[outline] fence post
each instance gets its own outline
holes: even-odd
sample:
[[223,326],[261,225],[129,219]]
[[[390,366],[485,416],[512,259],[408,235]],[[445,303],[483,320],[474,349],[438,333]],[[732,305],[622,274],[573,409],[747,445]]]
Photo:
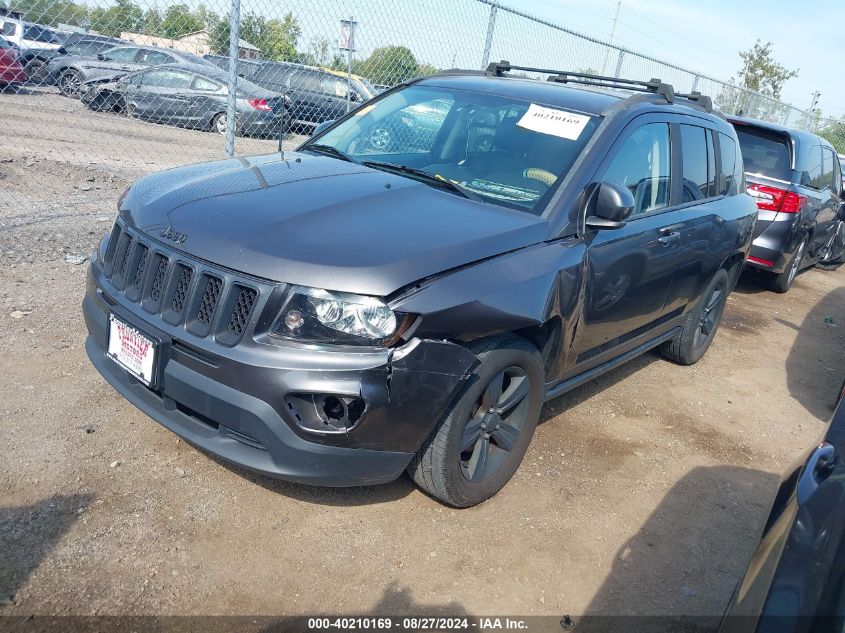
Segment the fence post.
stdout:
[[622,65],[624,57],[625,51],[620,49],[619,52],[616,66],[615,70],[614,77],[619,78],[621,74]]
[[232,0],[230,17],[229,42],[229,68],[226,122],[226,155],[230,158],[234,157],[236,125],[236,98],[238,79],[239,36],[240,24],[240,0]]
[[700,78],[699,75],[695,75],[694,78],[691,90],[691,92],[696,92]]
[[494,32],[497,12],[497,6],[495,3],[491,3],[487,29],[482,59],[481,69],[484,70],[488,66]]

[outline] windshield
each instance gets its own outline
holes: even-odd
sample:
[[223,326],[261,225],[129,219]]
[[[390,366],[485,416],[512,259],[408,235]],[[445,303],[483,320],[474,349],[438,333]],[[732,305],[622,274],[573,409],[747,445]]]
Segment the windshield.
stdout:
[[407,172],[411,178],[411,170],[450,181],[466,192],[483,201],[540,214],[553,191],[571,167],[598,124],[598,118],[507,96],[415,85],[389,95],[360,109],[349,119],[315,140],[315,144],[333,147],[351,159],[379,169],[379,163],[410,168]]
[[52,31],[34,24],[25,24],[24,29],[23,39],[45,43],[61,43],[59,39]]

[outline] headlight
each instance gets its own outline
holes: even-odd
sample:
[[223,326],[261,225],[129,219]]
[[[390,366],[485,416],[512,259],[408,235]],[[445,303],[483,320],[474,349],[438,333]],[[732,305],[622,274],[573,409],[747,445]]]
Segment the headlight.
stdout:
[[306,342],[383,345],[396,339],[409,322],[407,315],[397,315],[382,301],[376,298],[299,287],[292,290],[291,298],[286,303],[271,329],[273,334],[289,339]]

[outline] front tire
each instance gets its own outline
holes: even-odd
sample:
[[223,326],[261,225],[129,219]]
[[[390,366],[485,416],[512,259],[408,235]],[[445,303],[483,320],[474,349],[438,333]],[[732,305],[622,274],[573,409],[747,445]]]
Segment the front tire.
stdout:
[[682,365],[691,365],[696,363],[703,357],[710,345],[720,324],[730,287],[730,282],[728,274],[724,269],[720,269],[713,278],[698,303],[688,315],[679,333],[673,338],[662,344],[659,350],[662,355],[669,360]]
[[79,90],[82,83],[82,75],[77,70],[70,69],[63,72],[59,77],[58,82],[59,90],[65,97],[78,98],[79,94]]
[[509,333],[489,339],[472,347],[480,362],[462,393],[432,434],[423,444],[409,466],[408,472],[420,488],[444,503],[459,508],[471,507],[495,495],[511,478],[521,463],[536,428],[544,398],[544,371],[541,357],[534,346],[524,339]]

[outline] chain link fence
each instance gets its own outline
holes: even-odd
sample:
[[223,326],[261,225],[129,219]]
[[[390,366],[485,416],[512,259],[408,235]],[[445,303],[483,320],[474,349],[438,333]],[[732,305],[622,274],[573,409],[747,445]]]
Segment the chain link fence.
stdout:
[[[766,96],[620,46],[613,45],[489,0],[188,0],[4,0],[10,4],[0,12],[0,110],[0,207],[18,210],[0,223],[0,258],[31,259],[24,240],[36,237],[8,227],[39,225],[31,216],[55,217],[57,213],[82,218],[79,239],[64,248],[71,250],[87,248],[86,235],[99,233],[96,218],[107,216],[121,187],[142,174],[190,162],[272,151],[295,146],[321,122],[334,119],[401,80],[453,67],[482,68],[490,61],[506,59],[518,64],[595,73],[644,80],[657,76],[680,92],[699,91],[710,96],[721,111],[818,131],[845,152],[845,122],[825,120]],[[406,125],[425,130],[425,113],[417,113],[418,119]]]

